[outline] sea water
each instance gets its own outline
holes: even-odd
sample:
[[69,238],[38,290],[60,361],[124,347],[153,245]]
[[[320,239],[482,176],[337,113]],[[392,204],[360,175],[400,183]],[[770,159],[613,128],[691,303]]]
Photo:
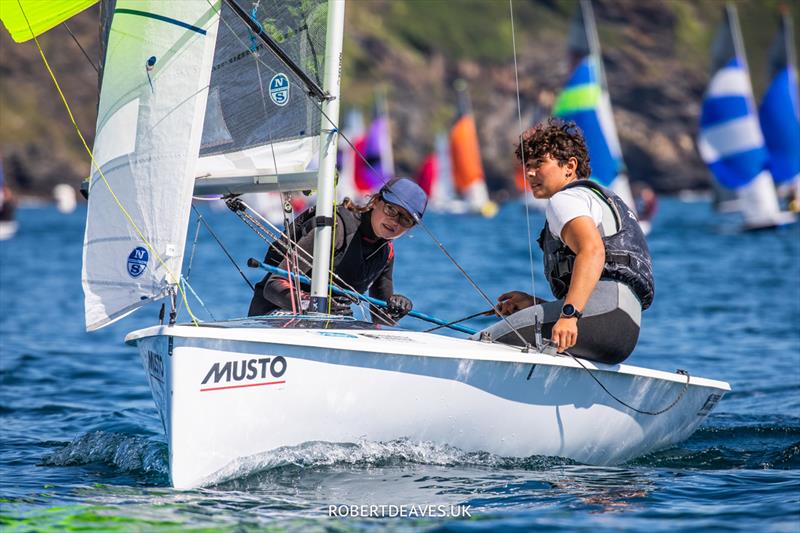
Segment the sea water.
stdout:
[[[730,382],[732,388],[693,437],[680,445],[617,467],[595,467],[550,457],[509,458],[404,440],[390,442],[312,443],[260,457],[232,481],[204,489],[180,491],[168,487],[167,448],[136,349],[121,342],[127,331],[157,323],[157,304],[97,332],[84,332],[81,257],[85,210],[62,216],[53,208],[20,209],[17,237],[0,245],[0,529],[9,531],[82,529],[183,530],[202,529],[243,530],[267,528],[282,530],[470,530],[669,531],[800,531],[800,228],[739,234],[735,220],[715,215],[708,204],[664,200],[649,239],[655,265],[657,293],[654,306],[644,314],[642,335],[630,364],[671,371],[681,367],[696,375]],[[511,288],[547,294],[538,249],[529,252],[529,232],[535,238],[542,224],[541,213],[527,213],[520,204],[507,204],[494,219],[429,213],[426,225],[490,299]],[[396,242],[395,288],[412,299],[417,310],[452,321],[490,306],[420,227]],[[202,319],[239,317],[246,314],[251,289],[203,228],[194,246],[196,217],[192,215],[186,252],[193,257],[188,279],[203,303],[190,296],[191,309]],[[263,257],[266,245],[230,213],[198,208],[251,282],[261,275],[245,267],[247,257]],[[349,508],[383,503],[383,518],[339,516]],[[401,326],[422,331],[431,325],[406,317]],[[476,328],[490,323],[484,319],[467,323]],[[418,516],[427,505],[436,516]]]

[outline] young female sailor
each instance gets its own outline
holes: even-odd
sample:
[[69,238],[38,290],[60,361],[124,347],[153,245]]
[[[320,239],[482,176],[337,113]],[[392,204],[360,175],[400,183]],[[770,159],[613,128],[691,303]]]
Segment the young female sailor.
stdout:
[[[422,218],[427,204],[427,196],[415,182],[402,178],[386,184],[363,208],[346,199],[341,205],[336,206],[336,218],[334,252],[332,270],[346,285],[339,287],[362,293],[368,290],[371,297],[387,301],[388,305],[386,311],[371,309],[374,322],[393,324],[412,310],[413,304],[407,297],[394,293],[393,280],[394,250],[392,240],[404,234]],[[268,274],[256,285],[247,316],[264,315],[273,311],[292,309],[292,286],[286,278]],[[315,210],[311,208],[298,216],[290,227],[288,233],[307,254],[300,253],[305,258],[310,257],[314,244]],[[285,253],[287,243],[283,241],[272,245],[266,254],[265,263],[289,270],[290,265]],[[349,298],[335,297],[331,302],[331,314],[352,314]],[[311,271],[310,261],[304,262],[301,257],[298,264],[300,272],[306,275]],[[308,291],[309,287],[301,286],[302,291]]]
[[[544,338],[550,339],[560,353],[567,350],[573,355],[608,364],[620,363],[630,355],[638,339],[642,311],[651,305],[654,295],[651,257],[643,234],[634,213],[612,192],[589,179],[590,171],[588,151],[581,130],[573,123],[551,118],[525,132],[516,151],[517,158],[524,163],[526,177],[536,198],[550,199],[546,210],[546,223],[539,238],[539,244],[543,251],[545,276],[557,301],[547,302],[520,291],[507,292],[498,297],[497,314],[508,316],[507,321],[533,345],[537,318]],[[517,344],[521,341],[504,320],[486,329],[493,340]]]

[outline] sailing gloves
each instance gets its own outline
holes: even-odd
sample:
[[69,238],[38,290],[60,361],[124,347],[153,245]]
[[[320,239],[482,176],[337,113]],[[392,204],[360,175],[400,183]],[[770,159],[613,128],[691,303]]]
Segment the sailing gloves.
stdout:
[[395,322],[398,321],[412,310],[413,304],[409,298],[399,294],[394,294],[388,299],[386,311]]
[[349,316],[354,315],[350,304],[354,302],[350,297],[346,296],[335,296],[330,299],[330,314],[334,315]]

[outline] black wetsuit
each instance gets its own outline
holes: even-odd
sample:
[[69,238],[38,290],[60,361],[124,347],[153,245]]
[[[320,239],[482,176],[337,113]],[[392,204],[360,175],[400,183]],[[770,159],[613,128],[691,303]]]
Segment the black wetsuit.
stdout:
[[[393,293],[393,272],[394,254],[392,242],[376,237],[371,224],[371,211],[361,214],[339,205],[336,212],[335,247],[333,270],[345,283],[361,294],[369,289],[369,296],[387,301]],[[286,278],[267,274],[257,285],[248,312],[249,316],[263,315],[279,309],[291,309],[290,285]],[[298,265],[303,274],[309,275],[312,267],[299,258],[310,258],[314,245],[314,207],[297,217],[293,223],[296,243],[309,254],[299,253]],[[283,247],[273,244],[268,251],[264,262],[287,270],[287,263],[283,253]],[[373,310],[373,322],[388,323],[382,315],[377,316]],[[301,284],[301,290],[309,291],[310,287]],[[291,226],[288,234],[293,236]]]

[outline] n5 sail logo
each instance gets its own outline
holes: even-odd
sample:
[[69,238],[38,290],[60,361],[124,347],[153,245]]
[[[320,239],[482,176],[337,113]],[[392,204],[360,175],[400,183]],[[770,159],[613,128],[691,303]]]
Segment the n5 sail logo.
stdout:
[[283,73],[278,73],[270,80],[269,87],[269,94],[272,101],[277,105],[282,107],[288,104],[289,98],[289,78]]
[[134,278],[140,277],[146,268],[149,258],[149,254],[146,248],[142,247],[135,247],[129,255],[127,259],[127,270],[129,275]]
[[[283,384],[287,381],[278,379],[285,374],[287,367],[287,361],[283,356],[272,357],[258,358],[229,361],[224,363],[216,362],[212,365],[201,383],[200,392],[239,388]],[[202,388],[203,385],[222,385],[218,386]]]

